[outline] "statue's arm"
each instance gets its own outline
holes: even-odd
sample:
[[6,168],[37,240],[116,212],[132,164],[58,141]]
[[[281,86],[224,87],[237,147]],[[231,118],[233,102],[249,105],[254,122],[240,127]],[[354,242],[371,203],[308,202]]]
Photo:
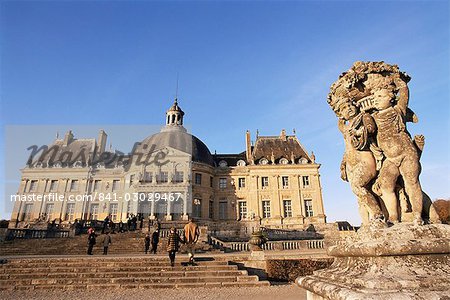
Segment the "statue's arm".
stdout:
[[345,123],[345,120],[341,119],[338,119],[338,128],[341,132],[341,133],[345,135],[347,129],[346,129],[347,127]]
[[348,179],[346,169],[346,160],[345,155],[344,155],[341,162],[340,168],[341,178],[343,181],[347,181],[348,183]]
[[395,80],[395,83],[398,89],[398,97],[396,107],[400,112],[403,116],[406,116],[407,114],[409,99],[409,89],[406,82],[405,82],[401,79],[399,78]]

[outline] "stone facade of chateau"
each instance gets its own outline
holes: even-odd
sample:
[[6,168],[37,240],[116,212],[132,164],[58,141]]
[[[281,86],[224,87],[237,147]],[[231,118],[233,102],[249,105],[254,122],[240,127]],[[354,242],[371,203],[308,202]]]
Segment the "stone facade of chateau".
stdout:
[[314,155],[307,152],[295,135],[287,135],[283,129],[279,136],[258,136],[252,145],[250,131],[245,133],[245,151],[237,154],[211,154],[207,146],[200,140],[187,132],[183,125],[184,114],[176,100],[166,113],[166,124],[159,133],[150,136],[137,145],[130,154],[122,156],[105,149],[107,134],[101,129],[97,139],[75,139],[71,131],[66,133],[63,139],[57,139],[45,149],[33,157],[22,170],[22,176],[9,228],[31,226],[39,220],[67,224],[80,220],[102,220],[109,214],[114,222],[126,221],[129,214],[140,214],[147,219],[157,219],[167,221],[187,220],[190,216],[219,228],[221,224],[257,224],[274,228],[303,228],[309,224],[322,224],[326,221],[322,198],[319,170],[320,164],[316,163]]

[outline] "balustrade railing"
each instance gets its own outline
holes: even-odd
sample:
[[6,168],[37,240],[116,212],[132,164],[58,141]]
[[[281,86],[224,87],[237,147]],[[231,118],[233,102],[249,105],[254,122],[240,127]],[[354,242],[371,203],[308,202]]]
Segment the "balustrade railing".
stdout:
[[8,229],[7,237],[6,239],[8,240],[19,239],[30,239],[53,238],[65,238],[69,237],[70,230],[59,230],[31,229]]
[[[284,241],[269,241],[262,245],[262,249],[267,251],[282,250],[289,250],[312,249],[324,249],[324,240],[286,240]],[[218,238],[212,236],[208,236],[208,243],[217,249],[228,251],[250,251],[250,248],[248,242],[226,242],[222,241]]]

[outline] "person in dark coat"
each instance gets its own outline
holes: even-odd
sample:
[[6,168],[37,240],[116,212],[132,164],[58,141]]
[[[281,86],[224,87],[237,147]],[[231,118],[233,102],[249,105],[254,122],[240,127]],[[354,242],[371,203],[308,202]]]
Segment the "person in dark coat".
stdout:
[[93,255],[92,252],[93,248],[96,243],[96,235],[94,229],[88,236],[88,247],[87,254],[89,255]]
[[107,255],[109,245],[112,243],[112,239],[109,233],[110,232],[106,232],[106,234],[103,241],[103,255]]
[[159,242],[159,231],[157,230],[153,232],[151,239],[152,248],[151,251],[151,253],[152,251],[155,255],[157,251],[157,247]]
[[132,219],[132,229],[134,232],[137,228],[137,216],[133,216]]
[[127,222],[127,230],[130,231],[131,231],[132,218],[132,214],[131,213],[128,217]]
[[101,233],[104,234],[107,227],[109,223],[110,219],[109,215],[105,217],[103,224],[102,231]]
[[170,230],[170,233],[168,237],[167,245],[167,249],[169,256],[170,262],[172,267],[174,267],[175,258],[176,252],[177,252],[179,248],[179,244],[181,241],[181,239],[176,230],[173,226]]
[[150,246],[151,239],[149,234],[147,233],[144,239],[145,253],[146,254],[147,254]]

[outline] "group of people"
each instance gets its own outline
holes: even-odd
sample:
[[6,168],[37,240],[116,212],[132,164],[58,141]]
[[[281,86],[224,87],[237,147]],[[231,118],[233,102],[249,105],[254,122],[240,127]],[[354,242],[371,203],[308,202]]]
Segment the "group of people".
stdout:
[[194,256],[195,245],[198,240],[199,236],[199,229],[192,219],[190,219],[189,223],[184,226],[184,233],[183,238],[181,238],[174,227],[171,228],[167,243],[167,250],[172,268],[174,266],[176,253],[179,249],[180,243],[186,244],[187,253],[188,253],[189,260],[188,264],[195,265]]
[[[200,234],[198,225],[191,219],[184,227],[184,232],[183,237],[180,237],[175,227],[171,227],[167,242],[167,250],[169,257],[171,266],[174,267],[176,252],[178,252],[181,244],[186,244],[186,247],[189,259],[188,264],[195,265],[194,256],[195,245],[197,242]],[[144,240],[144,250],[145,254],[150,253],[156,254],[160,235],[160,225],[158,221],[152,234],[147,233]],[[97,235],[94,228],[90,227],[88,231],[88,247],[87,254],[92,255],[93,248],[96,243]],[[109,246],[113,243],[109,231],[105,231],[106,227],[104,226],[102,231],[105,235],[103,241],[103,255],[107,255]],[[150,249],[150,245],[153,247]]]

